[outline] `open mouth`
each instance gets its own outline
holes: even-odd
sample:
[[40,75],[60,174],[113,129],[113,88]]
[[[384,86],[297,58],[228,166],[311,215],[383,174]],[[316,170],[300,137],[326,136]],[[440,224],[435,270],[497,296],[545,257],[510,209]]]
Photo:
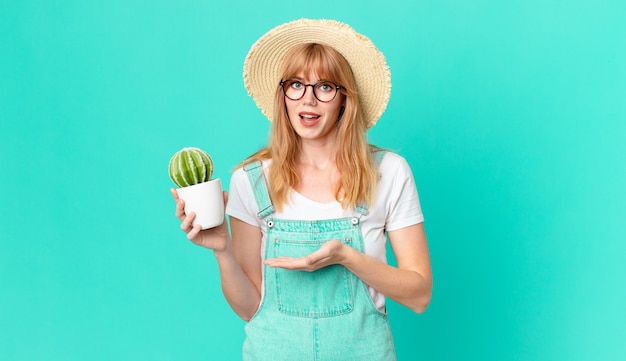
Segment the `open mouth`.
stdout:
[[319,114],[304,112],[300,113],[299,112],[299,116],[302,124],[306,126],[313,126],[317,124],[321,116]]
[[299,115],[301,119],[307,121],[311,121],[319,119],[320,116],[316,114],[310,113],[300,113]]

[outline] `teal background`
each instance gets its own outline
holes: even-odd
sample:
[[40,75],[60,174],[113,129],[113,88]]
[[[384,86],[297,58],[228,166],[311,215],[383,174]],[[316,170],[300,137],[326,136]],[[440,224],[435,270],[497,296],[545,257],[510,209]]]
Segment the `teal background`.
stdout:
[[211,153],[226,188],[235,164],[264,144],[269,126],[246,93],[241,76],[243,60],[251,44],[271,27],[299,17],[340,19],[371,38],[386,55],[393,77],[392,97],[385,115],[369,133],[370,141],[403,154],[412,165],[425,215],[435,279],[432,304],[421,316],[390,301],[389,309],[399,360],[626,360],[626,245],[624,234],[626,167],[626,4],[622,1],[493,1],[326,1],[312,2],[266,1],[68,1],[0,0],[0,210],[0,360],[239,360],[244,326],[222,297],[215,260],[210,252],[190,244],[177,226],[166,168],[171,154],[185,146],[199,146]]

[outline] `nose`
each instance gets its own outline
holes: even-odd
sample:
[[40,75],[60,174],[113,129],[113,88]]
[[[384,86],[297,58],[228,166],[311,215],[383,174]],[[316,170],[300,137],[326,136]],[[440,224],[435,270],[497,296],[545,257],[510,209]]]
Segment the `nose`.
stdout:
[[[302,100],[303,104],[315,104],[317,100],[317,99],[314,93],[314,85],[308,84],[306,85],[305,86],[305,91],[302,97]],[[308,88],[308,87],[311,87],[310,92]]]

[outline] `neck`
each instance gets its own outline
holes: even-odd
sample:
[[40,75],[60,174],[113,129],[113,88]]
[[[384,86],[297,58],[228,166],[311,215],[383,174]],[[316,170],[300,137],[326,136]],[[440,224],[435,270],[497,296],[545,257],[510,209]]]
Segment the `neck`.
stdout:
[[298,158],[298,162],[303,165],[310,166],[322,169],[327,167],[335,163],[336,153],[336,142],[315,142],[303,141],[301,145],[301,152]]

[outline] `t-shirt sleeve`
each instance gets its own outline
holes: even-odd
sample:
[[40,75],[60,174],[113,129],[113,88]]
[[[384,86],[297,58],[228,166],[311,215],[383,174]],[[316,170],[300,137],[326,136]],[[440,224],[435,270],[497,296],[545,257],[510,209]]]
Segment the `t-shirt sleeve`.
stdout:
[[253,192],[245,171],[241,168],[238,168],[232,175],[229,188],[228,201],[226,208],[226,212],[229,216],[234,217],[254,226],[260,226],[258,215],[258,207],[255,200]]
[[387,231],[392,231],[420,223],[424,221],[417,189],[412,172],[408,164],[404,158],[398,155],[392,153],[385,156],[391,158],[389,162],[384,162],[380,165],[386,165],[385,169],[381,169],[381,172],[388,172],[393,174],[391,194],[388,200],[388,214],[385,227]]

